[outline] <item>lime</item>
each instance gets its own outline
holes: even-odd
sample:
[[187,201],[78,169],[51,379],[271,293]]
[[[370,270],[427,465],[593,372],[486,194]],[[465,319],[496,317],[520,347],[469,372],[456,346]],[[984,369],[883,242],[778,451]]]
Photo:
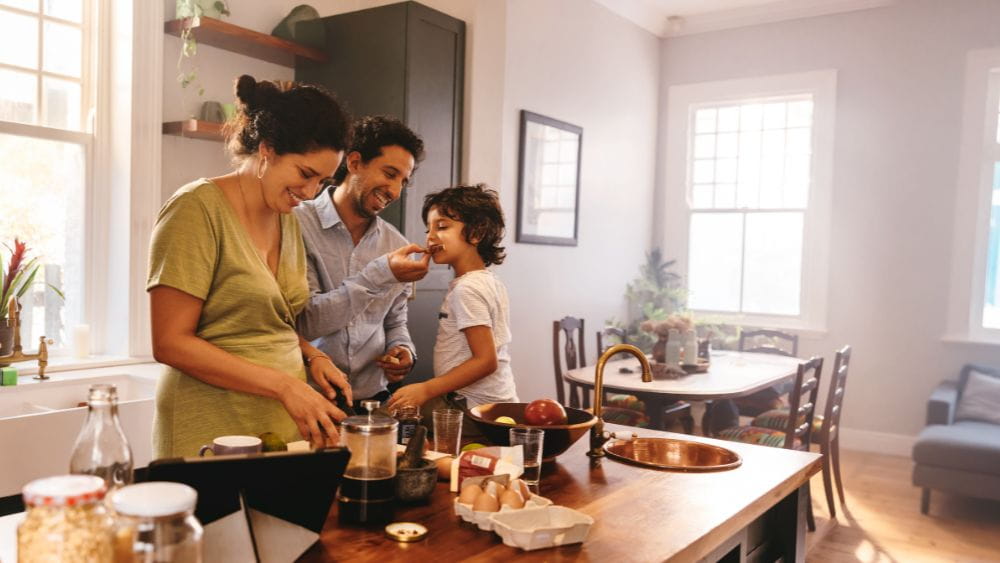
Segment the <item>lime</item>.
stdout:
[[474,450],[487,447],[483,444],[477,443],[469,443],[461,448],[462,452]]
[[262,452],[287,451],[287,444],[282,439],[272,432],[265,432],[258,436],[262,441]]
[[502,416],[495,419],[494,422],[505,424],[516,425],[516,421],[512,418],[507,416]]

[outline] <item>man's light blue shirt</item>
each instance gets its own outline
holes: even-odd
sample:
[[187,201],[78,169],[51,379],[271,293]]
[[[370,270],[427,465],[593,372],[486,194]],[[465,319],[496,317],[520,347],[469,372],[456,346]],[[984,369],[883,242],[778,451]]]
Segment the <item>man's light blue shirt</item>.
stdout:
[[333,188],[329,188],[315,199],[297,206],[294,211],[300,223],[307,255],[310,298],[297,320],[299,333],[331,358],[338,367],[348,375],[355,400],[370,397],[386,389],[387,382],[384,372],[376,363],[376,358],[397,344],[407,347],[416,359],[414,347],[407,328],[407,299],[411,291],[411,284],[398,281],[390,271],[387,254],[409,243],[395,227],[377,216],[356,246],[332,201]]

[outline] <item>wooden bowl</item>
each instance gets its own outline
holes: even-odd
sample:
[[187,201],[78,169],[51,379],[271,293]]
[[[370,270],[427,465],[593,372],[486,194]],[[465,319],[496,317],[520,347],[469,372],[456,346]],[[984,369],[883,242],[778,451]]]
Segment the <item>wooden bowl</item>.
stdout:
[[[544,430],[543,447],[543,461],[550,461],[565,451],[580,438],[589,432],[590,428],[596,424],[597,418],[592,414],[583,410],[565,407],[568,423],[564,425],[556,425],[536,426],[523,423],[525,409],[528,403],[490,403],[471,408],[467,413],[493,445],[509,446],[509,429],[515,427],[538,428]],[[495,419],[506,415],[516,421],[516,425],[495,422]]]

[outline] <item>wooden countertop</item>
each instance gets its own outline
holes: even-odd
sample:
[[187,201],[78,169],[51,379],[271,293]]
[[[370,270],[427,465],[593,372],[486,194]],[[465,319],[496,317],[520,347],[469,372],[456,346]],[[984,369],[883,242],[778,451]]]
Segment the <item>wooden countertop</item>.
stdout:
[[398,543],[386,537],[381,526],[366,528],[339,527],[335,505],[319,540],[300,561],[475,560],[479,561],[524,560],[629,560],[640,561],[665,560],[692,561],[705,556],[803,484],[821,468],[820,455],[606,424],[608,431],[635,431],[641,436],[658,436],[690,439],[724,446],[742,455],[743,464],[735,470],[709,473],[686,473],[654,470],[625,464],[607,457],[594,463],[585,454],[589,441],[586,435],[542,471],[540,494],[559,504],[587,513],[596,520],[585,543],[527,552],[503,545],[499,536],[462,521],[453,511],[454,494],[449,492],[442,481],[427,505],[397,506],[395,521],[418,521],[430,530],[426,538],[416,543]]

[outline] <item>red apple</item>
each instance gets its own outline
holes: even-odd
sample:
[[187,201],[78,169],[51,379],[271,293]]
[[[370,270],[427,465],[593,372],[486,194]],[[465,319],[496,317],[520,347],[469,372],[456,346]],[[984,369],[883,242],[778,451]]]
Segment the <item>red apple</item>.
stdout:
[[551,399],[541,399],[530,402],[525,409],[524,418],[527,424],[536,426],[559,425],[563,425],[567,423],[567,417],[566,412],[561,404]]

